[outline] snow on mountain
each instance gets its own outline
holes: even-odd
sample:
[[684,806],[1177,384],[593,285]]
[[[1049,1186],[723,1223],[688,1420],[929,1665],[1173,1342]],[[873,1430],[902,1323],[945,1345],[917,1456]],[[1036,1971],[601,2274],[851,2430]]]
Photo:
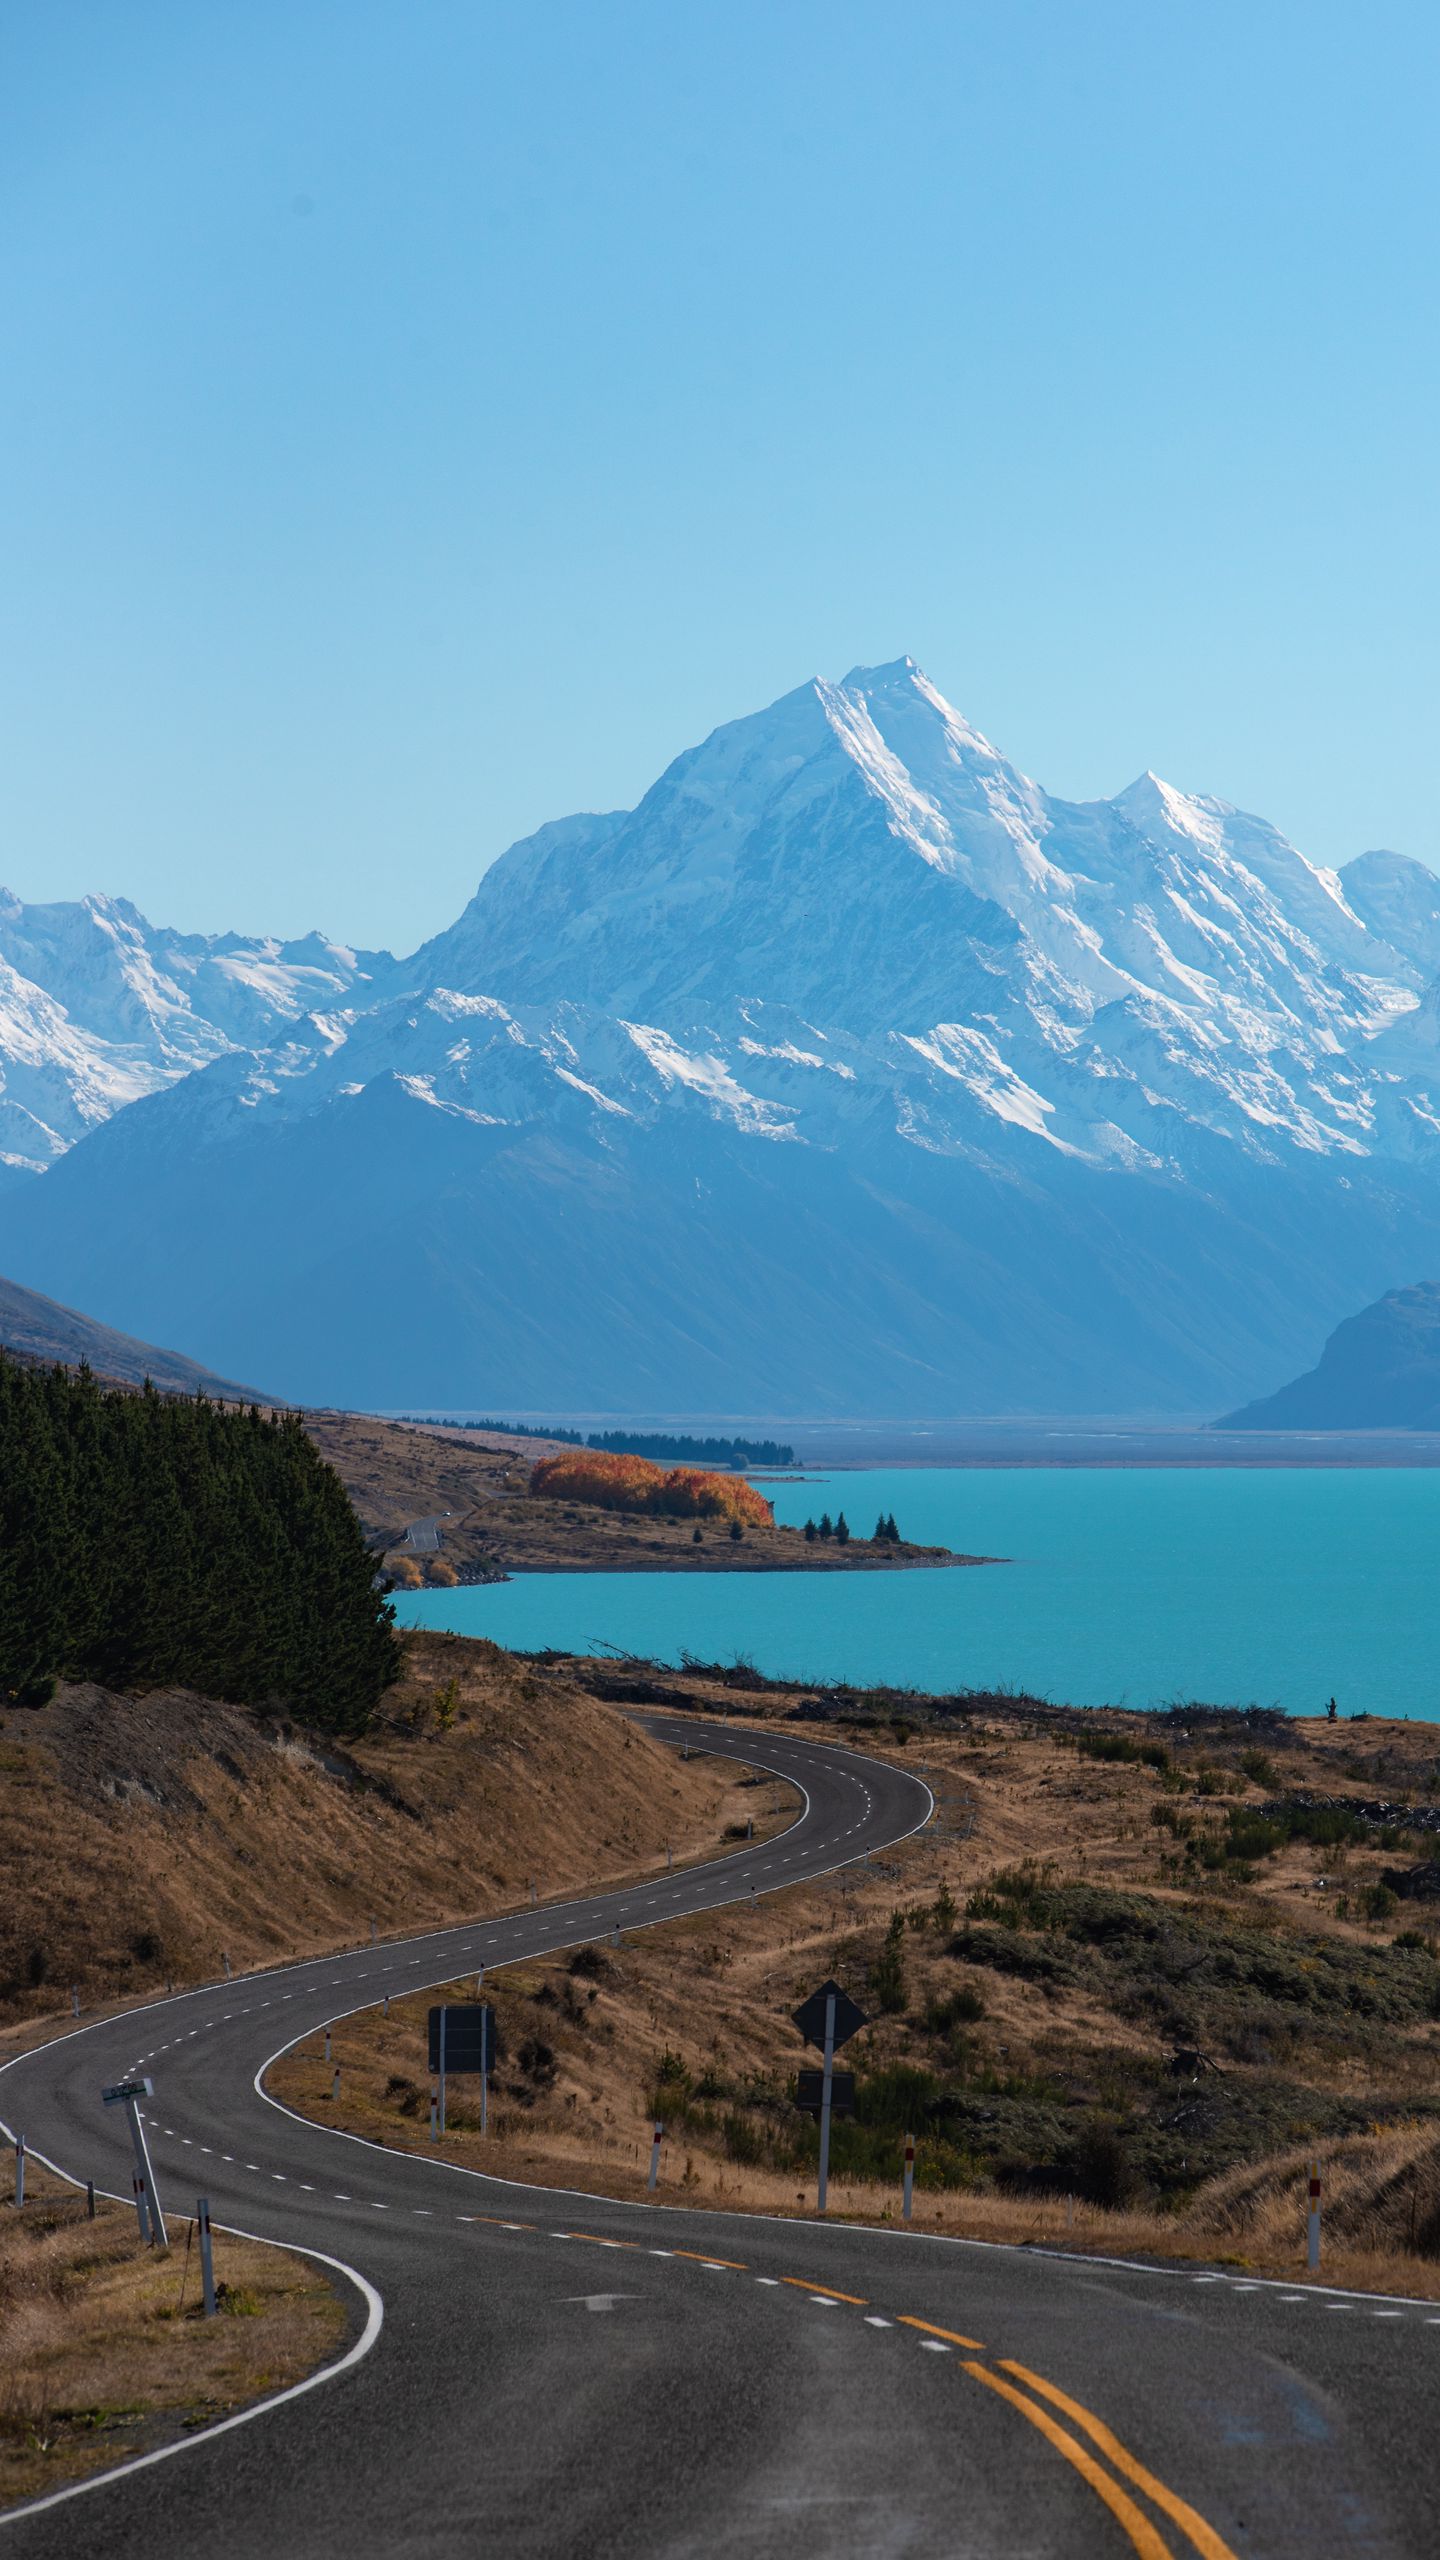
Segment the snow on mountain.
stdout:
[[121,1108],[231,1048],[258,1046],[320,1005],[340,1006],[366,995],[393,966],[389,956],[355,952],[314,935],[290,943],[236,935],[190,936],[155,928],[127,901],[96,895],[77,902],[28,905],[0,888],[0,1163],[15,1171],[42,1170],[77,1139]]
[[[1397,855],[1367,854],[1338,874],[1311,863],[1264,820],[1145,775],[1108,801],[1065,802],[1022,775],[905,660],[804,686],[679,756],[636,807],[544,826],[493,864],[457,923],[402,963],[329,945],[162,935],[120,901],[0,911],[0,1143],[17,1163],[64,1162],[5,1197],[15,1275],[294,1391],[393,1403],[420,1396],[724,1409],[1212,1408],[1250,1389],[1295,1339],[1439,1252],[1440,881]],[[413,1319],[404,1341],[373,1317],[380,1282]],[[178,1220],[193,1236],[180,1262],[163,1244]]]
[[1396,852],[1379,849],[1357,855],[1338,875],[1348,905],[1375,935],[1421,965],[1428,977],[1440,973],[1440,878],[1425,864]]

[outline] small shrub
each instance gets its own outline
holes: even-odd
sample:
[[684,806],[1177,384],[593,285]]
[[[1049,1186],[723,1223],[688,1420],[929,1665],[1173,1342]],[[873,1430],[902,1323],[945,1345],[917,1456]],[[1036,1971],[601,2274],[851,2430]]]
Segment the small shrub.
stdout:
[[1124,2205],[1134,2192],[1135,2179],[1122,2136],[1116,2126],[1102,2121],[1091,2125],[1081,2137],[1072,2155],[1072,2169],[1076,2191],[1091,2203],[1112,2211]]

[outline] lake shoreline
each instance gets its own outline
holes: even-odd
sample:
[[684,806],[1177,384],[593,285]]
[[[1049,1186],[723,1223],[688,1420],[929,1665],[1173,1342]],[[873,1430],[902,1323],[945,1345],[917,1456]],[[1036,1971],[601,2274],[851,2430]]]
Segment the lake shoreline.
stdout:
[[1334,1695],[1339,1712],[1431,1719],[1440,1714],[1440,1587],[1432,1563],[1440,1538],[1440,1477],[1427,1470],[990,1469],[881,1471],[769,1486],[782,1527],[772,1534],[778,1553],[810,1558],[795,1525],[822,1512],[901,1519],[917,1547],[1005,1559],[1007,1572],[911,1571],[882,1591],[872,1570],[761,1570],[747,1538],[719,1574],[664,1571],[642,1550],[624,1571],[514,1571],[506,1584],[482,1590],[399,1594],[404,1621],[488,1636],[512,1648],[751,1661],[772,1678],[937,1692],[1011,1687],[1081,1706],[1156,1710],[1181,1700],[1322,1715]]

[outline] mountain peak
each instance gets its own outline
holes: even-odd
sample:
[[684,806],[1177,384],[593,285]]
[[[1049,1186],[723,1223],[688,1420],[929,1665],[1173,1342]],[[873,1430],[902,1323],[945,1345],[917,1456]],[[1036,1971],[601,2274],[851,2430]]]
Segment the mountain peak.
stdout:
[[879,691],[903,682],[919,680],[922,684],[928,681],[918,663],[907,654],[892,661],[872,666],[856,665],[841,681],[841,690]]

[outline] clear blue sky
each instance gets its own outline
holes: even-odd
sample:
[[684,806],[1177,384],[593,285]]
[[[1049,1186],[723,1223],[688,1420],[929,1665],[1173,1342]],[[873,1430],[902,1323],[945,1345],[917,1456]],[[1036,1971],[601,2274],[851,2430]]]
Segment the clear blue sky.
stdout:
[[1051,789],[1095,796],[1145,767],[1265,812],[1324,860],[1386,842],[1440,864],[1436,782],[1439,12],[1426,5],[1259,0],[759,0],[44,0],[0,24],[0,816],[0,877],[28,897],[123,890],[159,920],[412,944],[453,915],[506,841],[566,809],[631,802],[680,747],[807,677],[911,651],[970,716]]

